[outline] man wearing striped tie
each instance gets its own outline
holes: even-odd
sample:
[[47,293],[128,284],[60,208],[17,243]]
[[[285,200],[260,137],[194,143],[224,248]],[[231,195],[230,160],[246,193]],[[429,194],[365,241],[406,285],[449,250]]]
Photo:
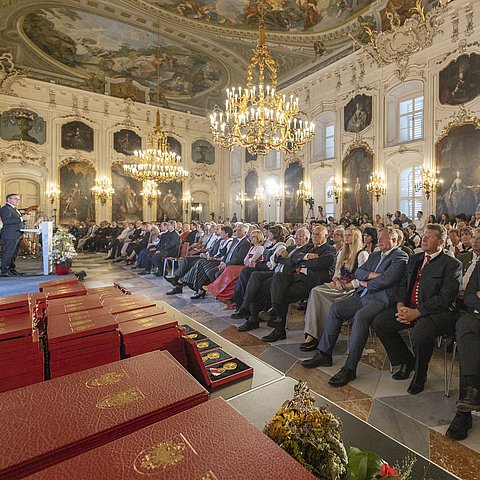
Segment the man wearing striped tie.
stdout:
[[[457,317],[456,302],[462,283],[462,265],[460,261],[444,253],[444,247],[447,235],[446,229],[440,224],[428,224],[422,237],[421,247],[423,251],[410,257],[403,279],[398,288],[395,306],[377,315],[371,326],[384,345],[392,365],[400,365],[400,370],[393,374],[392,378],[396,380],[404,380],[409,378],[411,372],[416,371],[407,391],[411,394],[417,394],[423,391],[427,377],[428,365],[433,352],[434,341],[438,336],[454,334]],[[408,349],[399,332],[412,327],[413,353]]]

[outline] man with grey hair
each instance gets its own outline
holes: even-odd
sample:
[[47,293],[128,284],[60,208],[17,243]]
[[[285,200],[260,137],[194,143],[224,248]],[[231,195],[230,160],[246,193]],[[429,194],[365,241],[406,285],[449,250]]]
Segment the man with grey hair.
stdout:
[[361,357],[369,335],[369,328],[375,316],[388,307],[393,300],[397,286],[403,275],[408,258],[407,254],[397,248],[397,235],[393,227],[384,227],[378,232],[378,251],[371,253],[367,261],[355,271],[355,278],[353,282],[357,292],[351,297],[339,301],[331,305],[328,315],[326,328],[319,342],[317,354],[313,358],[302,361],[302,366],[310,368],[331,366],[333,350],[341,331],[342,324],[346,321],[352,319],[352,330],[349,345],[349,353],[345,364],[337,374],[330,378],[329,385],[340,388],[356,378],[356,369]]
[[[395,305],[374,317],[372,328],[384,345],[392,365],[400,365],[400,369],[391,377],[396,380],[408,379],[412,371],[416,372],[407,390],[411,394],[417,394],[423,391],[427,376],[428,365],[433,352],[435,338],[444,335],[453,335],[458,314],[455,310],[455,304],[462,282],[462,265],[460,261],[444,253],[443,249],[447,236],[445,228],[438,224],[427,224],[422,238],[421,247],[423,251],[410,257],[403,276],[395,295]],[[398,332],[413,327],[412,333],[413,355]]]
[[245,332],[258,328],[259,324],[258,315],[261,309],[260,305],[265,303],[270,304],[270,285],[275,272],[292,273],[295,267],[292,259],[293,255],[303,252],[306,253],[310,248],[309,242],[310,238],[310,233],[308,229],[301,227],[296,230],[294,238],[295,244],[290,247],[282,247],[273,255],[274,269],[267,271],[253,271],[249,279],[245,291],[243,302],[237,313],[232,315],[232,318],[241,318],[248,317],[247,322],[237,328],[238,331]]

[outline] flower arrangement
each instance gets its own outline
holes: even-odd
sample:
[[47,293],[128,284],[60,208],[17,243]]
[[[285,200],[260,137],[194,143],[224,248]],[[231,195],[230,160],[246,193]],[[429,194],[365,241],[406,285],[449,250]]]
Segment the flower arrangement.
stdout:
[[265,427],[264,432],[314,475],[321,479],[331,480],[344,478],[347,472],[348,457],[340,436],[341,422],[325,407],[314,407],[315,399],[306,383],[301,381],[294,387],[294,396],[292,400],[287,401],[280,407],[275,416]]
[[382,479],[411,480],[412,468],[417,459],[414,455],[410,455],[400,464],[396,463],[392,468],[377,454],[352,447],[347,454],[341,438],[341,422],[325,407],[314,407],[315,400],[309,388],[305,382],[299,382],[294,388],[294,398],[287,401],[280,407],[275,416],[265,427],[264,432],[314,475],[323,480],[369,480]]
[[52,247],[50,255],[51,260],[55,264],[64,264],[67,268],[71,266],[73,257],[77,256],[77,253],[75,249],[74,244],[75,238],[70,234],[60,229],[58,229],[52,239]]

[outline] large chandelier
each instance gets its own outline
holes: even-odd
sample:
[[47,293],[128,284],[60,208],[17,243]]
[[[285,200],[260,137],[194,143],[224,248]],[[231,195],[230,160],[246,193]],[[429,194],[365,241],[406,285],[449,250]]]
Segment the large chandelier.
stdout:
[[[253,50],[247,72],[247,84],[246,88],[239,87],[226,90],[225,112],[216,106],[210,116],[210,126],[213,136],[213,141],[223,148],[231,149],[235,146],[245,147],[252,155],[265,155],[272,150],[280,150],[290,153],[296,152],[313,138],[315,125],[311,122],[299,118],[299,100],[292,95],[288,98],[284,95],[280,95],[277,91],[277,66],[266,43],[266,36],[262,10],[262,17],[260,21],[258,46]],[[258,70],[258,85],[253,85],[255,70]]]
[[147,149],[133,151],[137,161],[132,163],[123,165],[124,172],[129,176],[141,181],[151,181],[164,183],[173,182],[180,182],[188,176],[188,172],[180,165],[181,157],[168,149],[167,136],[162,130],[160,124],[160,114],[157,109],[156,120],[156,124],[153,130],[149,133],[147,143]]

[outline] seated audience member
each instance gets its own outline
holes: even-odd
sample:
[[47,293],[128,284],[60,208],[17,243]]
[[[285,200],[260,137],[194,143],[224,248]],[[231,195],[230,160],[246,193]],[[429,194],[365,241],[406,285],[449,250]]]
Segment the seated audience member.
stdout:
[[[408,378],[411,372],[416,371],[407,391],[411,394],[417,394],[423,391],[427,376],[428,365],[432,354],[435,338],[444,335],[452,335],[455,331],[455,322],[458,315],[455,309],[455,303],[461,286],[462,276],[462,265],[460,261],[444,253],[443,248],[446,238],[446,231],[443,226],[435,224],[427,224],[421,244],[423,252],[410,256],[401,284],[396,292],[396,305],[376,316],[372,328],[384,345],[392,365],[402,366],[392,377],[396,380],[403,380]],[[399,332],[413,326],[412,335],[413,353],[408,349]]]
[[81,251],[86,243],[92,240],[95,235],[96,230],[97,231],[99,227],[94,220],[93,220],[89,222],[89,226],[84,236],[78,241],[77,250]]
[[360,230],[356,227],[350,226],[345,229],[344,240],[344,246],[337,256],[336,264],[332,282],[317,286],[312,289],[309,296],[305,316],[305,343],[300,345],[300,350],[305,351],[315,350],[318,345],[318,341],[321,337],[325,328],[327,318],[330,307],[334,302],[353,295],[355,288],[352,283],[354,278],[354,273],[358,267],[364,264],[368,257],[368,253],[363,249],[362,234]]
[[367,253],[367,256],[371,254],[376,249],[378,241],[378,232],[376,228],[366,227],[363,231],[363,238],[364,246],[363,250]]
[[237,310],[243,302],[246,288],[251,274],[255,271],[273,271],[276,265],[275,256],[277,251],[286,248],[286,244],[284,242],[284,232],[280,225],[274,225],[270,227],[266,226],[263,231],[266,232],[266,240],[264,244],[264,251],[261,259],[256,262],[255,266],[248,267],[242,270],[235,286],[234,293],[231,298],[231,304],[235,304],[237,306]]
[[471,227],[476,228],[480,227],[480,210],[478,210],[478,205],[477,207],[477,211],[476,211],[474,216],[471,221],[470,224]]
[[406,214],[402,213],[400,216],[400,219],[402,223],[401,226],[401,228],[406,228],[411,224],[412,224],[411,220],[408,218]]
[[378,246],[380,250],[371,254],[366,262],[355,271],[355,279],[352,284],[357,288],[356,293],[352,296],[334,303],[329,310],[326,327],[318,346],[318,352],[313,358],[302,361],[302,366],[309,368],[332,365],[332,354],[343,324],[347,320],[352,319],[352,329],[349,344],[349,353],[345,364],[337,374],[330,378],[329,385],[340,388],[356,378],[356,369],[361,357],[369,335],[369,328],[375,316],[392,304],[396,290],[405,270],[408,255],[397,247],[397,237],[396,230],[391,227],[385,227],[378,233]]
[[416,231],[416,226],[413,222],[412,224],[408,225],[406,229],[407,237],[406,235],[405,241],[405,245],[410,248],[412,252],[420,246],[421,242],[421,237]]
[[447,224],[450,224],[450,218],[448,214],[446,213],[442,213],[440,218],[440,222],[439,223],[444,226]]
[[292,256],[299,253],[307,253],[311,247],[309,243],[310,237],[310,231],[306,228],[298,228],[294,237],[295,241],[295,245],[287,248],[284,246],[278,249],[278,250],[271,259],[273,267],[272,270],[251,272],[242,301],[237,312],[230,316],[235,319],[246,318],[247,322],[236,329],[242,333],[259,327],[259,320],[258,315],[264,306],[267,310],[271,305],[270,290],[271,281],[275,272],[292,273],[296,266],[293,262]]
[[116,240],[123,230],[123,226],[122,228],[116,221],[112,221],[110,225],[110,231],[105,240],[105,245],[104,247],[106,252],[107,252],[111,249],[114,242]]
[[338,252],[342,249],[344,240],[344,235],[345,229],[342,227],[338,227],[334,229],[333,234],[333,245],[335,248],[336,252]]
[[213,265],[206,260],[202,260],[196,263],[181,279],[182,284],[186,285],[195,291],[195,295],[190,298],[194,299],[201,299],[205,297],[206,291],[203,287],[211,283],[230,265],[243,265],[244,260],[250,248],[250,242],[246,234],[249,228],[244,224],[237,222],[235,229],[235,236],[227,253],[218,264]]
[[194,242],[191,243],[189,242],[190,245],[188,251],[188,256],[192,255],[193,256],[200,253],[199,251],[197,254],[197,249],[202,248],[203,236],[204,238],[205,232],[205,225],[198,222],[195,226],[196,230],[195,228]]
[[126,251],[127,256],[126,259],[126,264],[130,265],[134,264],[137,256],[143,249],[145,249],[149,241],[151,233],[152,224],[148,222],[142,222],[141,232],[139,236],[135,240],[131,242]]
[[467,226],[467,218],[465,214],[461,213],[455,216],[455,221],[452,226],[455,228],[461,229],[466,226]]
[[160,235],[159,240],[154,249],[150,249],[148,256],[143,262],[144,264],[144,270],[138,273],[141,275],[149,274],[154,266],[157,270],[155,275],[160,277],[163,273],[163,263],[165,258],[170,257],[176,257],[178,254],[180,243],[180,237],[176,229],[176,221],[171,220],[167,222],[167,231]]
[[124,222],[124,228],[114,241],[112,242],[110,254],[105,258],[108,260],[113,260],[120,256],[121,251],[125,242],[127,242],[131,239],[131,235],[133,235],[134,230],[134,226],[133,222]]
[[142,236],[144,232],[143,228],[143,223],[141,220],[137,220],[134,225],[134,230],[129,234],[128,239],[124,241],[120,252],[120,256],[113,261],[117,263],[121,262],[127,259],[127,258],[131,253],[138,239]]
[[252,230],[250,237],[252,246],[245,257],[243,265],[228,265],[218,278],[207,287],[208,292],[216,298],[216,299],[224,302],[231,298],[238,278],[245,267],[249,267],[254,268],[259,259],[261,259],[264,251],[263,242],[264,244],[264,236],[262,230]]
[[210,268],[216,268],[227,255],[233,242],[233,231],[231,227],[227,226],[223,226],[220,231],[219,238],[212,248],[210,252],[203,256],[191,256],[183,258],[179,261],[178,266],[175,270],[173,277],[167,278],[167,280],[175,287],[166,293],[166,295],[173,295],[183,293],[183,282],[182,280],[198,262],[205,263],[205,270],[209,271]]
[[427,223],[427,221],[422,211],[418,211],[416,215],[418,217],[414,220],[413,224],[414,222],[416,229],[415,231],[421,236]]
[[432,214],[430,215],[429,215],[427,223],[433,224],[438,223],[436,219],[436,216]]
[[199,242],[198,242],[196,247],[189,248],[189,255],[199,255],[202,253],[206,253],[209,247],[216,241],[217,237],[215,233],[216,229],[216,223],[212,222],[213,223],[206,223],[204,226],[204,234]]
[[396,225],[402,229],[403,223],[401,219],[401,212],[399,211],[395,211],[394,218],[392,223],[394,224],[392,225]]
[[401,228],[397,228],[395,229],[397,236],[397,246],[404,252],[408,254],[406,255],[411,255],[415,252],[408,246],[406,246],[405,241],[405,236],[404,232]]
[[107,241],[106,239],[109,234],[110,236],[111,228],[108,221],[102,221],[99,227],[96,231],[94,236],[87,241],[84,246],[84,249],[88,249],[91,252],[96,252],[103,251],[105,247]]
[[159,227],[156,225],[151,225],[150,235],[146,247],[141,250],[136,258],[136,261],[132,269],[140,268],[144,269],[138,273],[141,275],[145,274],[145,270],[148,266],[150,261],[149,258],[149,254],[155,251],[158,244],[161,236]]
[[182,243],[184,242],[188,242],[188,236],[189,236],[191,231],[190,229],[190,225],[188,222],[184,222],[182,226],[182,231],[180,234],[180,239]]
[[[464,294],[464,302],[467,312],[461,315],[456,324],[456,339],[458,347],[460,366],[460,379],[459,400],[457,401],[455,417],[448,428],[445,435],[450,438],[457,440],[463,440],[468,436],[468,432],[472,426],[472,412],[480,410],[480,292],[480,264],[477,264],[472,273]],[[480,237],[476,233],[474,242],[480,247]]]
[[452,228],[448,233],[448,236],[446,244],[446,248],[456,256],[462,252],[463,248],[460,241],[460,231],[457,229]]
[[262,320],[273,322],[274,329],[270,334],[263,337],[263,341],[274,342],[287,338],[285,330],[289,304],[295,302],[306,299],[312,289],[317,285],[330,281],[334,271],[335,255],[335,249],[327,243],[328,230],[324,225],[313,227],[311,248],[306,252],[296,252],[292,257],[292,261],[295,266],[294,273],[275,272],[270,286],[270,292],[272,307],[269,311],[260,312],[258,317]]
[[471,249],[471,243],[473,234],[473,230],[472,227],[467,226],[460,229],[460,238],[461,240],[460,253],[470,251]]

